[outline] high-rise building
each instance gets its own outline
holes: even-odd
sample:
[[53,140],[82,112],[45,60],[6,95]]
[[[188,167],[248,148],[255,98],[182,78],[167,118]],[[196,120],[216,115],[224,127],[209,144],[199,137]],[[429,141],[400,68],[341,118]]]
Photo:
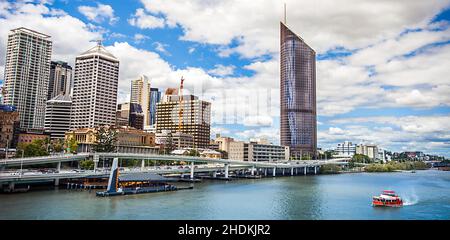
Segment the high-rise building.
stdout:
[[143,130],[144,124],[144,114],[141,106],[140,105],[140,104],[135,103],[131,103],[130,105],[129,122],[129,126],[140,130]]
[[131,103],[139,104],[141,106],[144,116],[144,126],[152,125],[150,123],[150,83],[148,77],[144,75],[142,75],[139,79],[135,80],[132,81],[131,88]]
[[281,104],[280,108],[281,112],[280,117],[280,137],[281,145],[289,146],[292,153],[297,154],[315,156],[317,147],[316,99],[315,51],[305,43],[303,39],[290,30],[285,24],[280,23],[281,30],[280,49],[280,77],[281,81],[280,90]]
[[50,139],[65,139],[65,132],[69,131],[72,101],[71,97],[68,95],[63,95],[61,94],[47,101],[47,104],[45,114],[45,131],[50,134]]
[[[181,96],[172,94],[177,91],[167,91],[163,101],[157,104],[156,117],[156,121],[157,133],[161,133],[164,130],[169,130],[173,133],[178,132],[180,126],[181,128],[181,132],[192,135],[194,139],[194,147],[201,148],[206,148],[209,146],[210,138],[210,128],[211,108],[211,104],[208,102],[200,100],[196,96],[190,95],[186,95],[182,96],[182,104],[181,101]],[[182,109],[181,121],[181,127],[179,121],[180,117],[180,109]]]
[[4,103],[7,105],[12,105],[16,107],[20,117],[20,129],[25,131],[38,129],[41,130],[44,128],[44,120],[45,106],[47,98],[52,46],[50,36],[25,28],[18,28],[10,31],[7,44],[4,81],[6,93],[4,97]]
[[150,91],[150,95],[149,114],[149,125],[152,126],[156,124],[156,109],[157,103],[159,103],[161,99],[161,93],[158,88],[151,88]]
[[116,114],[116,127],[129,126],[130,105],[130,104],[131,103],[121,103],[123,104],[118,104],[118,106]]
[[72,79],[72,68],[67,62],[57,61],[52,61],[50,68],[50,74],[48,92],[47,99],[49,100],[59,95],[71,95]]
[[73,101],[70,129],[87,128],[93,128],[104,125],[115,126],[117,102],[117,95],[119,75],[119,60],[109,52],[99,43],[98,45],[76,57],[75,65],[73,95],[72,99]]

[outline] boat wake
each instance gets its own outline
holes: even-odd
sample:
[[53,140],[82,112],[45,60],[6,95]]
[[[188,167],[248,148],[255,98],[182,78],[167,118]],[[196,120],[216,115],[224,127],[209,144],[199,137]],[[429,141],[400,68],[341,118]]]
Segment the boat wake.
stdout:
[[405,195],[402,197],[403,201],[403,205],[405,206],[409,206],[417,204],[419,201],[418,196],[415,194],[411,194],[413,195]]

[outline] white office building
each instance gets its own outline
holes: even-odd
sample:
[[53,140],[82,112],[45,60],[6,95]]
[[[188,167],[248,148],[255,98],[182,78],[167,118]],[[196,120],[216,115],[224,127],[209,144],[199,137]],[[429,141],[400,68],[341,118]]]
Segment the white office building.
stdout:
[[69,130],[70,122],[70,118],[72,103],[72,98],[68,95],[59,95],[52,99],[47,102],[45,114],[45,131],[49,133],[51,139],[65,139],[65,133]]
[[116,117],[117,97],[119,74],[119,60],[109,52],[99,43],[98,45],[76,57],[75,65],[73,95],[73,102],[70,129],[87,128],[93,128],[104,125],[115,126]]
[[234,141],[229,143],[229,149],[228,158],[233,160],[250,161],[259,161],[257,162],[265,161],[269,162],[289,160],[290,151],[288,146],[283,146],[253,142]]
[[345,141],[344,143],[339,143],[336,148],[335,151],[337,155],[336,157],[352,157],[356,152],[356,145],[352,144],[352,142]]
[[25,131],[32,130],[44,130],[44,116],[47,98],[52,47],[52,43],[49,36],[26,28],[18,28],[10,31],[7,43],[4,82],[4,88],[6,91],[4,98],[5,105],[14,105],[19,113],[20,123],[20,129]]

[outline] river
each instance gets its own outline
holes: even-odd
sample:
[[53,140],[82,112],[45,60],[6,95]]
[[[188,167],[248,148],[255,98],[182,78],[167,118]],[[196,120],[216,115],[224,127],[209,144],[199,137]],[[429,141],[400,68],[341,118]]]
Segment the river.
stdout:
[[[0,195],[0,219],[162,219],[309,219],[450,219],[450,172],[431,170],[412,172],[383,173],[357,173],[330,175],[317,175],[269,178],[254,180],[239,180],[227,182],[219,181],[206,181],[196,184],[193,190],[100,198],[95,196],[95,192],[76,190],[42,190],[25,193]],[[395,190],[405,201],[403,208],[375,208],[371,206],[371,197],[387,189]]]

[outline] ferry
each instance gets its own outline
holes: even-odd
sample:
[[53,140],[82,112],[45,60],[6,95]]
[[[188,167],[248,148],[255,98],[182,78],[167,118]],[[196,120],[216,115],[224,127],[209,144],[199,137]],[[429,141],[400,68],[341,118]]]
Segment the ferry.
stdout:
[[403,202],[401,198],[393,191],[389,190],[384,190],[380,196],[375,196],[373,197],[372,206],[392,207],[399,207],[403,206]]

